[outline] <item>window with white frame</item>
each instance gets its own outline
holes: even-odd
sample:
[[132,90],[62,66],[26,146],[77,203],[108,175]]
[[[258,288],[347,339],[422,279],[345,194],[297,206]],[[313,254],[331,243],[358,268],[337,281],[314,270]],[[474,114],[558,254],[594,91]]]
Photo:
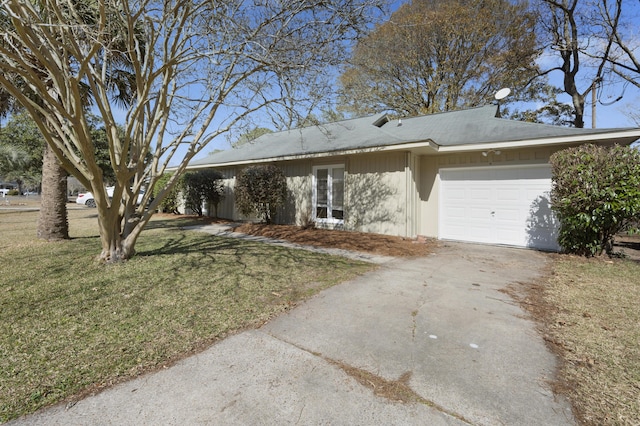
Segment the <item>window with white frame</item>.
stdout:
[[315,166],[313,169],[313,203],[314,219],[329,222],[342,222],[344,218],[344,165],[332,165],[328,166]]

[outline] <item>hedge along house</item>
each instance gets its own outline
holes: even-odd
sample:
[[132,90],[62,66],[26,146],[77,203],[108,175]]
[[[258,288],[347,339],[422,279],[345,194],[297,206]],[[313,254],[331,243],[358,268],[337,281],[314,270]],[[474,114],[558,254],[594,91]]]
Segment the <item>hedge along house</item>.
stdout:
[[190,164],[189,169],[215,168],[225,175],[226,197],[218,211],[220,217],[236,220],[251,219],[241,217],[234,207],[233,188],[238,171],[251,164],[277,164],[286,174],[289,194],[287,205],[278,214],[275,222],[301,225],[313,221],[318,227],[335,228],[408,237],[422,236],[453,240],[528,247],[546,250],[557,250],[557,223],[551,212],[549,198],[551,183],[550,155],[561,149],[586,143],[628,145],[640,137],[640,129],[580,129],[514,121],[500,118],[496,105],[391,121],[386,115],[361,118],[264,135],[239,148],[215,153]]

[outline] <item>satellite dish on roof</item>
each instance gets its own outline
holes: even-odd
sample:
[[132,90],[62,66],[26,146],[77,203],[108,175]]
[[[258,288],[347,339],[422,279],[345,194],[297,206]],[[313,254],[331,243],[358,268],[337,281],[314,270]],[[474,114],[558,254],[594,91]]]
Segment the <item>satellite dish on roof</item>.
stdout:
[[511,93],[511,89],[509,88],[503,88],[497,91],[494,96],[497,102],[497,108],[495,117],[497,118],[501,118],[500,105],[500,101],[505,98]]
[[494,96],[496,100],[500,101],[501,100],[507,97],[511,93],[511,89],[509,88],[503,88],[499,90],[498,91]]

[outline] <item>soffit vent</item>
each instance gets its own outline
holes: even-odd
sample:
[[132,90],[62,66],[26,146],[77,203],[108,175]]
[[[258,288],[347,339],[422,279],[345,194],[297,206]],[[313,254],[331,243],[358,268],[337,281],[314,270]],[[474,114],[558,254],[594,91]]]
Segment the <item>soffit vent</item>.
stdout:
[[375,126],[379,128],[380,128],[391,120],[389,118],[387,115],[383,115],[383,116],[376,120],[373,124]]

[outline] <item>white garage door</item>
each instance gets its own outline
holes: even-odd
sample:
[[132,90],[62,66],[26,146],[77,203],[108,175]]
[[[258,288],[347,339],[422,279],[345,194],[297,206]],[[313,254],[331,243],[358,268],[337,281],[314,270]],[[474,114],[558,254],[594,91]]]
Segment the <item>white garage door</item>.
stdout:
[[551,174],[549,166],[524,167],[519,168],[503,167],[475,169],[440,169],[440,202],[439,237],[444,239],[528,247],[549,250],[557,250],[557,222],[551,211],[549,201],[549,192],[551,188]]

